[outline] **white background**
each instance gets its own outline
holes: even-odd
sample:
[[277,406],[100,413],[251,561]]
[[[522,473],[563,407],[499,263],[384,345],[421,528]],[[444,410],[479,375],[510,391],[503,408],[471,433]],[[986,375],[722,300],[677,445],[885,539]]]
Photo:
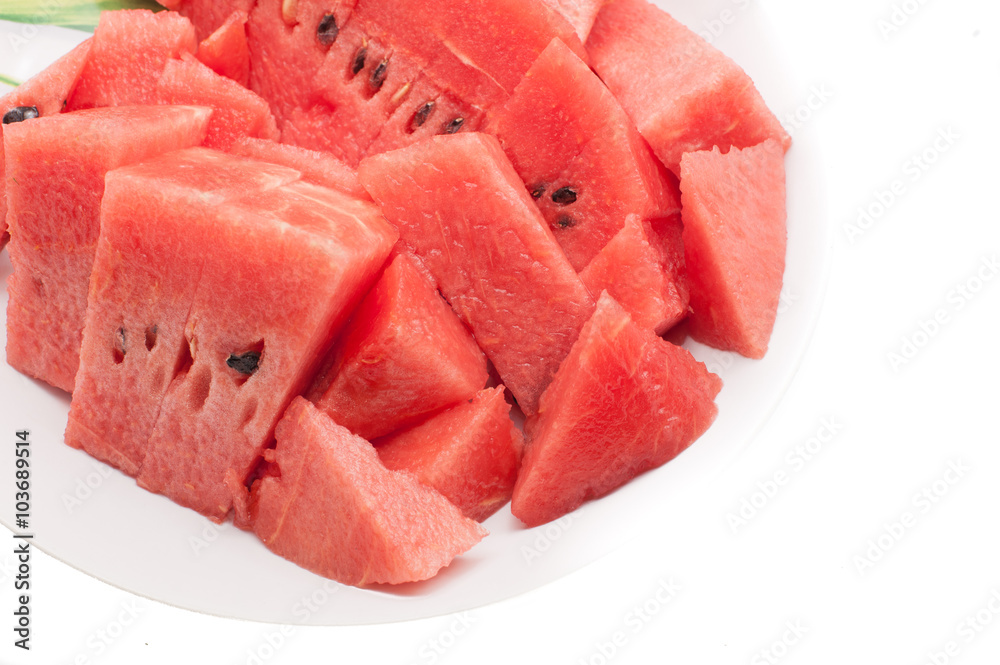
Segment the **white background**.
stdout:
[[[1000,663],[1000,388],[1000,279],[989,261],[1000,258],[998,131],[1000,100],[1000,5],[989,0],[755,0],[769,14],[802,85],[801,107],[775,109],[781,118],[799,112],[793,134],[821,137],[827,160],[828,208],[816,211],[816,224],[833,224],[836,243],[832,273],[816,335],[790,390],[769,422],[737,460],[690,496],[699,506],[696,520],[678,510],[612,554],[562,580],[513,599],[458,615],[390,625],[343,628],[286,628],[208,617],[135,597],[34,552],[33,651],[27,655],[12,649],[11,556],[0,554],[0,662],[5,663],[409,663],[844,663]],[[880,209],[886,212],[854,233],[859,208]],[[903,353],[903,337],[921,344],[905,363],[893,363],[890,353]],[[798,448],[820,433],[827,441],[806,461]],[[896,6],[899,29],[886,35],[879,21],[891,21]],[[903,185],[891,203],[886,193],[896,179]],[[912,159],[925,153],[933,162],[922,169]],[[940,309],[945,324],[927,326]],[[819,430],[834,422],[832,438]],[[742,501],[758,504],[752,515]]]

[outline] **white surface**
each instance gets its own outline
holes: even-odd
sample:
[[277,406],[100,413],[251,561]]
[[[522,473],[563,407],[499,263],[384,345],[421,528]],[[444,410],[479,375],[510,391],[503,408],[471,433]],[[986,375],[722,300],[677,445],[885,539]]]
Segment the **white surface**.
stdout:
[[[684,505],[658,511],[645,534],[578,572],[524,595],[463,614],[384,626],[292,629],[209,617],[134,598],[37,553],[33,561],[34,652],[27,656],[12,649],[10,633],[0,644],[0,663],[168,663],[183,658],[195,663],[431,662],[746,663],[774,661],[784,663],[904,662],[995,663],[1000,646],[1000,581],[1000,535],[996,409],[1000,360],[996,347],[1000,290],[994,278],[968,301],[952,290],[974,278],[984,259],[1000,252],[1000,221],[993,202],[1000,64],[1000,7],[984,1],[896,2],[918,10],[897,33],[884,40],[877,22],[892,15],[892,2],[762,0],[804,84],[796,103],[776,110],[781,117],[810,102],[812,86],[832,93],[795,132],[795,140],[823,142],[830,194],[827,212],[836,229],[834,267],[817,333],[788,394],[763,430],[732,464],[686,494]],[[906,191],[864,234],[850,242],[844,228],[898,177]],[[948,320],[909,363],[895,372],[887,356],[941,308]],[[735,535],[726,518],[780,470],[791,478]],[[938,131],[950,127],[959,137],[919,179],[913,181],[906,160],[932,146]],[[856,557],[909,512],[911,525],[876,564],[859,572]],[[818,454],[800,465],[797,451],[830,417],[843,426]],[[3,616],[12,612],[11,558],[0,556]],[[953,485],[941,484],[952,461],[971,469]],[[738,19],[724,29],[738,41],[749,24]],[[936,487],[943,495],[933,504],[914,496]],[[680,586],[674,593],[659,584],[669,579]]]

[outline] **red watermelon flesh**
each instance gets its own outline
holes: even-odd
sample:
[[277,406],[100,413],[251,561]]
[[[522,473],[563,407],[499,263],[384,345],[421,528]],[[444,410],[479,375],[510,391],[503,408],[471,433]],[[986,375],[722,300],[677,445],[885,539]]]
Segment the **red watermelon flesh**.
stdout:
[[[158,412],[151,430],[139,432],[130,447],[143,455],[136,480],[145,488],[163,494],[218,521],[224,518],[232,505],[232,492],[225,482],[227,475],[245,478],[270,439],[273,427],[293,395],[300,393],[330,345],[345,307],[370,286],[396,238],[371,204],[328,189],[297,181],[297,172],[205,150],[176,153],[109,174],[101,227],[130,240],[122,245],[108,243],[106,252],[121,264],[112,272],[95,271],[85,342],[92,354],[105,350],[88,372],[98,381],[142,381],[146,375],[167,374],[165,392],[136,397]],[[165,320],[150,320],[145,310],[157,291],[149,292],[149,279],[131,302],[105,300],[148,271],[142,258],[156,248],[172,260],[171,273],[186,274],[196,286],[186,288]],[[140,346],[137,367],[116,363],[108,345],[123,321],[135,318],[181,341],[162,365],[151,366]],[[221,178],[220,163],[233,176],[253,181],[255,169],[271,175],[260,188],[226,185],[218,190],[199,191],[185,186],[190,180]],[[146,247],[142,233],[151,223],[165,227],[160,232],[172,246]],[[80,421],[98,437],[116,439],[115,431],[95,431],[85,412],[75,419],[71,408],[71,420]],[[102,395],[88,395],[90,403],[109,399]]]
[[[186,240],[176,229],[183,228],[199,205],[206,207],[203,217],[210,220],[213,210],[232,207],[234,201],[296,181],[298,173],[292,169],[230,158],[210,150],[202,149],[170,155],[176,168],[160,167],[168,176],[156,180],[156,173],[148,174],[145,181],[120,177],[120,172],[112,172],[103,204],[105,218],[113,217],[119,222],[104,224],[95,258],[77,382],[70,408],[65,442],[134,476],[139,472],[164,394],[177,372],[188,364],[189,342],[185,335],[189,311],[199,284],[204,247]],[[159,191],[166,202],[155,205],[149,200]],[[195,266],[194,270],[179,270],[178,266]],[[142,398],[121,400],[122,394]]]
[[737,64],[666,13],[643,0],[615,0],[601,9],[587,43],[592,65],[635,122],[639,130],[666,166],[678,174],[682,153],[706,149],[752,146],[770,138],[776,139],[787,149],[791,139],[770,111],[749,77]]
[[268,460],[276,469],[253,484],[249,508],[253,530],[269,549],[302,567],[345,584],[360,586],[383,583],[397,584],[428,579],[488,534],[477,522],[464,517],[456,507],[436,491],[423,485],[409,474],[385,469],[371,444],[354,435],[300,397],[294,400],[276,429],[277,447],[266,452]]
[[271,140],[246,137],[236,141],[229,149],[231,153],[274,164],[284,165],[299,171],[303,180],[314,184],[339,190],[359,198],[370,200],[370,196],[359,183],[356,172],[341,161],[326,153],[301,148],[293,145],[278,143]]
[[529,439],[512,499],[512,513],[530,527],[547,523],[575,509],[588,500],[605,495],[645,471],[664,464],[685,449],[709,427],[718,412],[713,400],[721,388],[721,381],[683,349],[661,339],[650,330],[638,326],[618,303],[605,292],[598,302],[597,308],[541,400],[538,414],[528,422]]
[[[656,232],[650,224],[633,215],[628,217],[623,227],[579,275],[592,294],[598,294],[605,290],[621,304],[638,326],[662,334],[687,315],[689,298],[681,238],[682,228],[680,218],[674,217],[657,221],[665,238]],[[671,249],[663,240],[673,240]]]
[[398,254],[353,315],[337,347],[331,385],[315,403],[335,421],[365,439],[383,436],[421,421],[429,414],[469,399],[487,383],[486,360],[469,333],[448,305],[405,254]]
[[119,107],[53,115],[8,125],[4,134],[9,202],[8,217],[12,238],[9,248],[13,271],[9,281],[7,360],[12,367],[64,390],[72,391],[78,365],[91,268],[100,228],[100,207],[106,172],[121,166],[136,163],[165,152],[200,144],[204,138],[211,110],[200,107]]
[[229,149],[235,141],[247,136],[259,138],[277,139],[279,134],[268,104],[261,98],[232,80],[216,73],[192,56],[186,54],[180,59],[174,59],[167,62],[156,86],[155,99],[158,103],[171,104],[197,104],[214,108],[204,146],[224,150]]
[[217,73],[233,80],[245,87],[249,85],[250,56],[245,27],[248,18],[246,13],[236,11],[214,32],[208,37],[201,41],[198,47],[197,56],[200,61]]
[[[18,109],[27,109],[32,116],[35,112],[39,118],[61,113],[77,82],[89,55],[92,39],[87,39],[68,53],[37,75],[0,98],[0,116],[7,118],[0,126],[0,249],[8,238],[6,222],[6,195],[3,138],[3,126],[17,121],[16,117],[23,117],[23,111],[19,114]],[[14,114],[7,119],[9,112]]]
[[177,12],[188,18],[195,27],[198,41],[208,39],[233,13],[238,11],[248,15],[258,0],[157,0],[158,3],[166,8]]
[[582,42],[586,42],[600,8],[609,0],[543,0],[547,5],[562,15],[573,27]]
[[193,54],[197,49],[195,30],[188,19],[174,12],[151,12],[147,10],[123,10],[102,13],[94,34],[91,52],[76,88],[69,100],[67,110],[135,104],[154,104],[157,81],[167,61],[184,53]]
[[496,111],[489,130],[496,134],[519,175],[527,186],[574,268],[581,271],[621,228],[627,215],[635,214],[644,219],[674,215],[680,212],[679,192],[617,101],[589,67],[557,38],[551,42],[518,85],[504,107]]
[[758,146],[721,154],[718,149],[686,154],[681,161],[681,182],[684,226],[683,239],[691,287],[690,334],[697,340],[721,349],[736,351],[749,358],[762,358],[766,352],[778,308],[785,262],[786,237],[785,176],[782,145],[770,140]]
[[448,136],[436,136],[410,147],[367,158],[360,166],[359,177],[387,218],[399,228],[403,243],[421,259],[433,275],[443,295],[470,329],[525,413],[534,413],[539,398],[593,310],[594,300],[562,252],[496,139],[481,133],[462,133]]
[[424,484],[437,490],[458,507],[466,517],[482,522],[509,501],[516,479],[523,447],[523,436],[509,417],[510,406],[504,399],[503,385],[481,391],[471,401],[453,407],[408,430],[375,442],[380,459],[388,469],[408,471]]

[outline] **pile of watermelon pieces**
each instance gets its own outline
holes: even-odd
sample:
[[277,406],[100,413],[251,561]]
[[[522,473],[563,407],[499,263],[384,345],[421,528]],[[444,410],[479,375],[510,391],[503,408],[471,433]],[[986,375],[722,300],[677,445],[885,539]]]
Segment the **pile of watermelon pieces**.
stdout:
[[91,38],[2,99],[0,219],[13,271],[8,283],[7,362],[19,371],[73,394],[65,441],[134,477],[139,485],[219,522],[232,519],[275,552],[308,569],[347,584],[403,583],[430,578],[487,535],[481,522],[509,503],[514,516],[530,527],[545,524],[674,458],[712,425],[722,381],[677,343],[685,336],[756,359],[766,353],[781,290],[785,251],[784,155],[791,141],[741,68],[659,8],[638,0],[161,0],[169,11],[107,11]]

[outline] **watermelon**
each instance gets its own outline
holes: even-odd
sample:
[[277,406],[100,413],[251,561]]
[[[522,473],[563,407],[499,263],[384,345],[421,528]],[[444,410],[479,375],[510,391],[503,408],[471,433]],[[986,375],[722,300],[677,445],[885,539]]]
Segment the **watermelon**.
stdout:
[[638,326],[614,299],[604,291],[593,315],[541,399],[538,413],[527,422],[528,442],[512,499],[512,513],[529,527],[552,521],[583,504],[586,500],[602,496],[647,470],[662,465],[680,453],[707,429],[718,413],[714,401],[722,382],[685,350],[657,337],[651,330]]
[[594,308],[593,298],[560,249],[547,225],[495,138],[476,132],[434,137],[412,146],[367,158],[359,167],[359,178],[387,217],[400,231],[402,242],[426,264],[446,299],[469,328],[526,414],[534,413],[539,399]]
[[261,98],[232,80],[216,73],[189,54],[182,54],[181,58],[167,61],[157,83],[154,98],[157,103],[174,104],[194,104],[208,106],[214,109],[204,146],[227,151],[235,141],[245,137],[278,139],[278,131],[268,104]]
[[197,54],[199,60],[218,74],[228,77],[245,87],[249,85],[250,56],[245,27],[248,17],[245,12],[234,11],[218,29],[199,43]]
[[658,334],[663,334],[688,314],[689,293],[684,263],[681,220],[676,217],[654,220],[654,224],[642,221],[636,215],[629,215],[624,226],[580,273],[581,279],[592,293],[598,294],[605,290],[621,304],[639,326],[653,330]]
[[516,479],[523,447],[523,436],[509,417],[510,406],[504,399],[503,385],[480,391],[472,400],[455,406],[410,429],[374,442],[380,459],[387,469],[409,471],[422,483],[435,489],[458,507],[466,517],[481,522],[498,510],[509,501]]
[[233,143],[228,152],[258,160],[290,167],[299,171],[303,180],[326,187],[339,190],[359,198],[371,199],[367,192],[360,184],[355,171],[339,160],[327,153],[309,150],[288,144],[278,143],[272,140],[244,137]]
[[543,0],[546,4],[559,13],[572,25],[576,33],[582,41],[586,41],[599,11],[608,0]]
[[6,126],[4,134],[11,241],[9,250],[13,271],[8,283],[7,338],[7,360],[12,367],[66,391],[73,390],[86,311],[89,280],[100,228],[100,208],[106,172],[173,150],[202,143],[211,113],[207,108],[163,106],[97,109],[46,116]]
[[486,360],[469,333],[434,287],[405,254],[398,254],[353,315],[338,345],[331,371],[332,383],[314,403],[336,422],[362,437],[369,440],[415,424],[430,414],[471,398],[488,380]]
[[198,48],[194,28],[187,18],[172,12],[154,13],[148,10],[123,10],[102,13],[94,33],[92,48],[77,85],[68,102],[67,110],[135,104],[154,104],[157,82],[168,59],[180,57],[182,53],[194,54]]
[[646,219],[680,214],[680,197],[676,187],[611,93],[584,62],[558,39],[554,39],[536,60],[504,106],[496,112],[487,130],[495,134],[575,269],[582,270],[622,227],[626,216],[634,214]]
[[71,405],[66,441],[137,476],[138,484],[221,522],[233,501],[232,475],[242,482],[255,465],[286,405],[303,389],[331,344],[346,307],[370,287],[397,237],[371,203],[301,181],[296,171],[199,148],[178,152],[109,173],[102,211],[102,231],[93,273],[77,389]]
[[407,473],[391,471],[382,466],[372,445],[337,424],[301,397],[294,400],[276,429],[277,448],[266,451],[266,458],[275,468],[253,484],[249,507],[250,520],[254,531],[269,549],[303,567],[345,584],[360,586],[383,583],[396,584],[427,579],[482,539],[488,533],[474,521],[464,517],[455,506],[436,491],[425,486]]
[[767,107],[748,75],[733,61],[665,12],[643,0],[613,0],[600,11],[586,45],[594,69],[615,95],[664,164],[678,174],[682,153],[713,148],[750,147],[770,138],[778,140],[786,150],[790,144],[790,137]]
[[188,18],[196,29],[197,39],[202,41],[208,39],[231,17],[234,12],[249,14],[254,6],[259,0],[156,0],[159,4]]
[[0,115],[2,119],[0,126],[0,249],[8,239],[6,219],[6,187],[3,140],[3,130],[4,126],[36,117],[44,117],[60,113],[65,106],[76,85],[90,52],[92,40],[87,39],[36,76],[0,98]]
[[681,181],[684,229],[683,240],[691,285],[690,333],[695,339],[724,350],[733,350],[751,358],[762,358],[766,351],[777,313],[785,263],[786,237],[785,176],[782,144],[773,139],[742,151],[734,148],[724,155],[718,149],[685,154],[681,161]]

